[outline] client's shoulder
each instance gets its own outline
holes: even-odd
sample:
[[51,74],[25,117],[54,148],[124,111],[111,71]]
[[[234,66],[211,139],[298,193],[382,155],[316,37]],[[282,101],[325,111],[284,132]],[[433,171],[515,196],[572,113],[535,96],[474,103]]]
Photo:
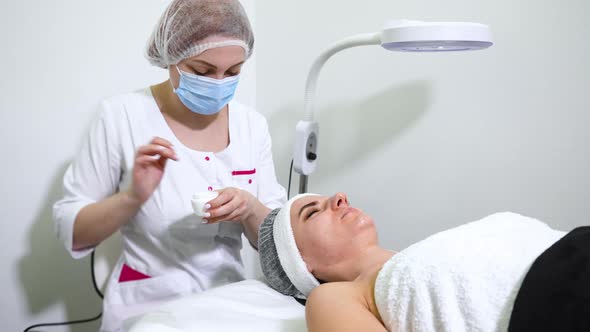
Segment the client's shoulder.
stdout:
[[342,308],[348,306],[365,305],[364,289],[365,283],[357,281],[352,281],[350,282],[333,282],[325,283],[313,289],[313,290],[308,297],[306,307],[307,311],[314,311],[314,308],[321,310],[332,307],[338,307]]
[[323,284],[315,288],[311,293],[308,298],[306,306],[306,319],[309,332],[320,331],[341,331],[345,330],[356,331],[374,330],[377,331],[381,330],[385,331],[382,324],[369,304],[369,300],[365,295],[364,282],[355,281],[351,282],[332,282]]
[[350,294],[358,291],[359,289],[357,282],[350,282],[332,282],[324,283],[313,289],[308,298],[308,303],[313,300],[317,300],[321,301],[324,297],[330,296],[334,294]]

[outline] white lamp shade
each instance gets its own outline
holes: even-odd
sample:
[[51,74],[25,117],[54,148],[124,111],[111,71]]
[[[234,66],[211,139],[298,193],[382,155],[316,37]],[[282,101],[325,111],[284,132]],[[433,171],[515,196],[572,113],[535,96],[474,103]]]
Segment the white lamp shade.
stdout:
[[392,51],[413,52],[441,52],[475,50],[484,49],[490,47],[493,43],[490,28],[486,25],[478,23],[460,22],[428,22],[404,20],[397,20],[386,23],[381,35],[381,44],[384,48]]

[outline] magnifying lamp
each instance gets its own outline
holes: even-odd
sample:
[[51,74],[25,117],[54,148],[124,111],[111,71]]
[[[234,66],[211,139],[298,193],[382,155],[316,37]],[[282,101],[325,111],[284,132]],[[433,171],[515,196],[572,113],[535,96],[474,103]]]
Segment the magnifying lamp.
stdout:
[[335,43],[324,51],[314,62],[307,77],[304,105],[305,118],[297,123],[296,128],[293,157],[293,166],[296,172],[300,174],[299,187],[299,193],[306,193],[308,176],[315,171],[319,158],[317,154],[319,134],[319,125],[314,119],[314,103],[316,88],[320,70],[329,58],[341,50],[364,45],[381,45],[385,50],[405,52],[444,52],[478,50],[490,47],[493,43],[490,28],[486,25],[477,23],[459,22],[428,22],[409,20],[394,20],[386,23],[382,31],[373,33],[361,34],[351,36]]

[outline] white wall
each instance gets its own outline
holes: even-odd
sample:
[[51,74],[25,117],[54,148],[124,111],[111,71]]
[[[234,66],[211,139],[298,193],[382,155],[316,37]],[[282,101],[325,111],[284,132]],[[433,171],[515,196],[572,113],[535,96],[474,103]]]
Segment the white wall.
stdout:
[[[510,210],[534,216],[565,230],[588,223],[590,188],[590,158],[588,154],[590,106],[585,92],[590,84],[589,50],[585,38],[590,32],[584,16],[590,9],[588,2],[573,0],[566,4],[549,1],[405,1],[297,1],[260,1],[256,7],[256,62],[249,62],[249,83],[241,84],[240,98],[269,116],[274,142],[275,161],[281,182],[286,185],[294,124],[300,118],[305,77],[310,65],[319,51],[335,40],[359,32],[375,31],[388,18],[479,21],[492,25],[496,45],[487,51],[469,53],[425,55],[388,53],[377,47],[353,48],[334,57],[323,70],[319,83],[318,118],[321,125],[320,168],[310,179],[310,190],[325,193],[348,191],[351,201],[374,216],[384,245],[397,250],[432,233],[497,211]],[[4,249],[0,255],[0,281],[4,291],[0,306],[0,317],[4,331],[17,331],[32,323],[85,317],[99,311],[100,304],[91,287],[88,259],[73,261],[55,239],[52,228],[51,205],[58,198],[61,176],[83,137],[97,102],[103,97],[144,87],[165,78],[163,71],[150,67],[142,56],[145,41],[167,0],[49,1],[0,1],[0,114],[0,219],[5,227],[0,236]],[[97,324],[77,327],[72,331],[96,331]],[[243,1],[253,16],[254,0]]]
[[[5,331],[18,331],[33,323],[87,318],[100,312],[100,302],[92,288],[88,258],[77,261],[71,259],[54,235],[50,207],[59,196],[62,175],[85,135],[99,100],[105,97],[142,88],[166,79],[166,72],[149,65],[143,57],[144,46],[156,22],[168,1],[160,0],[94,1],[52,0],[0,1],[0,146],[2,153],[0,168],[0,219],[4,228],[0,235],[3,250],[0,254],[0,283],[4,292],[0,304],[0,324]],[[246,65],[237,98],[246,104],[255,105],[255,59]],[[92,331],[98,329],[98,324],[74,326],[71,331]],[[243,1],[246,8],[253,15],[254,0]],[[50,331],[70,331],[69,328],[51,328]]]
[[[590,2],[578,0],[565,3],[552,1],[477,1],[459,0],[437,1],[373,1],[299,0],[295,1],[270,1],[257,7],[258,107],[270,115],[276,163],[282,182],[286,184],[295,123],[302,117],[304,84],[309,67],[320,51],[336,40],[356,33],[378,31],[385,20],[398,18],[481,22],[491,25],[496,45],[485,51],[442,54],[404,54],[387,52],[377,46],[352,49],[339,53],[329,61],[320,75],[316,116],[320,124],[319,170],[309,178],[309,190],[326,194],[342,191],[347,192],[353,204],[365,210],[375,218],[383,246],[398,250],[433,233],[499,211],[514,211],[535,217],[563,230],[590,223],[590,129],[590,100],[587,95],[590,84],[590,47],[587,41],[590,30],[586,15],[590,10]],[[292,193],[298,189],[294,179]]]

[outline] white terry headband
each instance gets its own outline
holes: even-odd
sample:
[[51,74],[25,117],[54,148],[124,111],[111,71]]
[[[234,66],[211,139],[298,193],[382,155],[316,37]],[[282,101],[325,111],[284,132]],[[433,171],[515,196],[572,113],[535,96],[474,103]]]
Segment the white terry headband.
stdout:
[[248,45],[244,41],[236,39],[232,39],[228,40],[224,40],[211,42],[200,44],[195,45],[186,51],[184,55],[181,58],[182,60],[199,55],[209,49],[222,47],[227,46],[239,46],[243,48],[245,52],[245,58],[249,57],[250,51]]
[[299,194],[288,201],[281,209],[276,217],[273,227],[273,231],[274,241],[280,263],[287,276],[296,288],[306,297],[315,287],[319,286],[318,280],[309,272],[296,244],[291,224],[290,212],[292,203],[297,199],[308,196],[320,196],[316,194]]

